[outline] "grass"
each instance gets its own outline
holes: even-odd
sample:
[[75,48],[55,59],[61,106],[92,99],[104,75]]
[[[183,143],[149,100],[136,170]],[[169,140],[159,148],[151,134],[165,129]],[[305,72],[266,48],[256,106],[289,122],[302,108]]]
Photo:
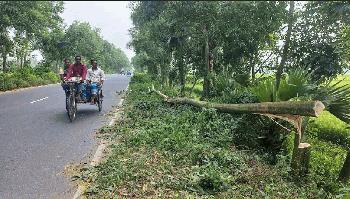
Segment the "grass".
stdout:
[[[88,188],[84,195],[88,198],[333,198],[337,196],[341,197],[349,191],[349,187],[343,187],[335,181],[344,158],[345,150],[344,146],[337,143],[327,136],[321,137],[328,131],[338,133],[347,134],[346,126],[338,121],[326,112],[318,118],[311,121],[308,130],[307,142],[311,143],[313,148],[312,154],[310,175],[302,181],[295,180],[289,176],[289,165],[290,155],[279,155],[276,164],[271,164],[269,160],[271,154],[265,151],[259,150],[258,134],[262,130],[257,128],[257,116],[220,114],[210,109],[199,109],[188,106],[174,106],[163,103],[158,96],[146,92],[152,81],[146,76],[135,75],[132,79],[129,92],[126,98],[123,119],[111,127],[104,127],[100,132],[100,136],[105,136],[115,141],[111,148],[111,153],[101,165],[82,169],[78,179],[89,184]],[[285,143],[290,148],[294,137],[290,135]],[[163,90],[166,94],[171,95],[173,90]],[[325,124],[330,119],[332,123]]]

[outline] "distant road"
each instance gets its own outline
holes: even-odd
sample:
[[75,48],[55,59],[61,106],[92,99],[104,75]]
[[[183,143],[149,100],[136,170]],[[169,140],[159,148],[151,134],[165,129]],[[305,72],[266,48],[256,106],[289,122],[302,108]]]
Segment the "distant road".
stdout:
[[53,85],[5,93],[0,93],[0,199],[9,199],[68,198],[72,198],[76,190],[70,185],[70,179],[63,175],[64,167],[70,163],[78,163],[82,161],[88,162],[95,146],[94,133],[100,127],[109,122],[105,114],[109,112],[113,105],[117,105],[120,100],[120,96],[116,92],[126,88],[130,78],[123,75],[108,75],[103,88],[104,99],[103,104],[103,110],[99,113],[97,106],[86,104],[78,104],[78,111],[77,116],[74,122],[70,123],[66,112],[64,91],[60,85]]

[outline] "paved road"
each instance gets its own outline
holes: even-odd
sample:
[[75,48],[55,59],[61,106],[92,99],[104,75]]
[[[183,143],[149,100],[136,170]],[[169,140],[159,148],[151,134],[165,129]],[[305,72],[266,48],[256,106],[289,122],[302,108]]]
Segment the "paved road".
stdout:
[[0,199],[18,199],[23,198],[27,199],[50,198],[71,198],[74,194],[75,190],[70,184],[70,180],[62,174],[65,165],[72,163],[78,163],[82,161],[88,161],[88,155],[92,153],[95,147],[94,132],[104,124],[109,122],[106,115],[111,109],[113,105],[117,105],[120,100],[119,96],[116,92],[126,88],[129,81],[128,77],[120,75],[108,75],[103,88],[104,95],[103,108],[102,112],[98,112],[97,106],[86,104],[78,104],[78,111],[77,116],[74,122],[70,123],[65,110],[65,100],[63,91],[60,85],[53,85],[0,94]]

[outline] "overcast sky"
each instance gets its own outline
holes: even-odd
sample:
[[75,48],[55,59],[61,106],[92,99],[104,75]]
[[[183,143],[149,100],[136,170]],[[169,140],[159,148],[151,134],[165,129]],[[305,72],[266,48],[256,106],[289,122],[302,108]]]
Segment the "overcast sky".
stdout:
[[121,48],[125,52],[129,59],[134,56],[134,52],[126,47],[127,43],[131,40],[128,30],[132,27],[132,22],[130,16],[131,11],[128,7],[129,1],[64,1],[64,11],[61,16],[64,19],[64,23],[68,26],[75,20],[88,22],[94,27],[101,28],[101,34],[103,38],[111,43],[113,43],[116,47]]

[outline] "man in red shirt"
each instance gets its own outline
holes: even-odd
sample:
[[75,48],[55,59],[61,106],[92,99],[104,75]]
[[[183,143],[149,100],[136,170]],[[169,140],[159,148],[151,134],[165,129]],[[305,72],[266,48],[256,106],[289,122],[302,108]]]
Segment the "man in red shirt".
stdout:
[[72,77],[82,77],[82,79],[78,86],[77,100],[80,101],[81,101],[81,95],[82,91],[86,85],[83,83],[86,78],[87,70],[87,69],[86,65],[81,63],[81,56],[76,56],[75,59],[75,63],[70,65],[68,68],[67,74],[65,79],[69,79]]

